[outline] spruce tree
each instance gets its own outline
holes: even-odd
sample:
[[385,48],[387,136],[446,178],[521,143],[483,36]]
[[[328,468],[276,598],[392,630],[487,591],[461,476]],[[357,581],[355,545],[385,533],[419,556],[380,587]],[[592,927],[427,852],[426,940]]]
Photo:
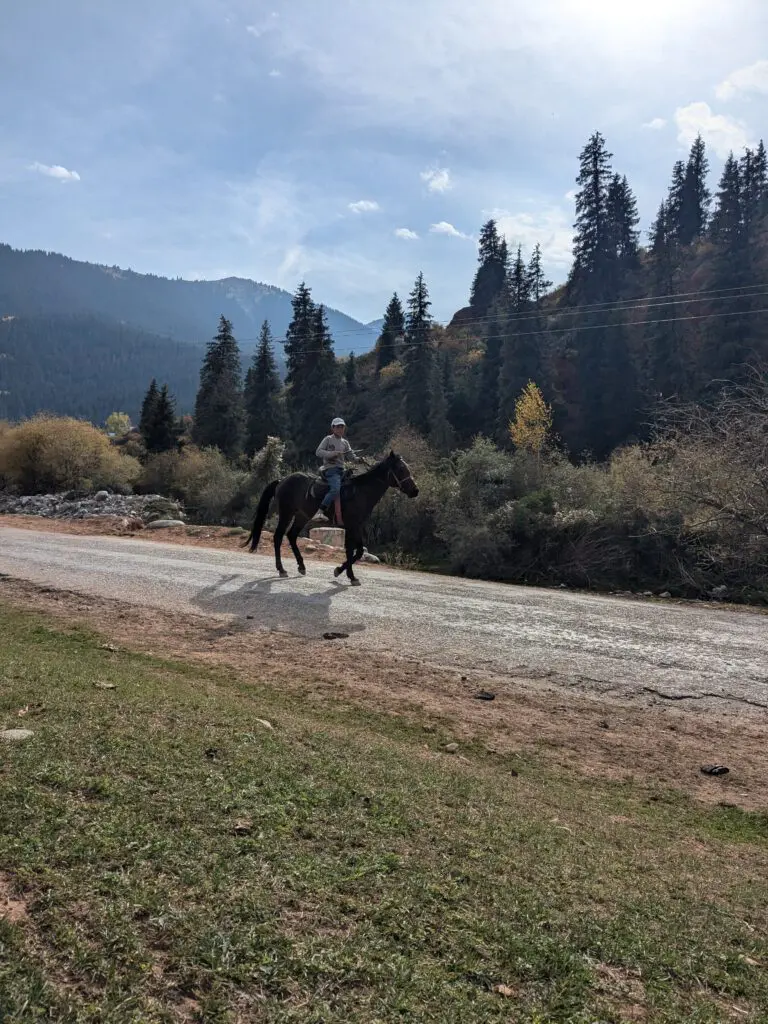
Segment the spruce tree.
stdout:
[[665,204],[666,212],[666,227],[669,240],[675,245],[682,244],[682,214],[686,184],[686,170],[685,163],[681,160],[677,160],[673,166],[672,179],[668,192],[668,196]]
[[405,317],[401,302],[398,295],[394,293],[386,309],[381,332],[376,347],[376,357],[375,370],[377,377],[383,368],[396,360],[398,356],[398,349],[405,332]]
[[409,297],[406,322],[405,349],[403,354],[404,368],[404,379],[403,384],[405,417],[408,423],[424,435],[428,435],[430,427],[428,384],[431,378],[433,355],[431,334],[432,330],[432,320],[429,310],[431,304],[424,278],[420,271]]
[[[650,324],[646,331],[647,377],[644,388],[646,405],[651,406],[660,398],[683,394],[686,390],[685,361],[682,357],[681,347],[682,337],[679,325],[662,311],[657,318],[670,322]],[[649,234],[649,277],[652,294],[656,296],[671,295],[675,289],[675,276],[677,269],[677,245],[671,218],[669,201],[662,201]],[[649,318],[656,319],[655,309]]]
[[609,222],[608,199],[611,176],[610,162],[612,154],[607,151],[604,137],[596,131],[590,138],[580,155],[580,169],[577,181],[579,188],[576,197],[576,214],[574,246],[574,262],[568,279],[567,290],[570,299],[588,303],[599,302],[606,298],[611,289],[611,235]]
[[502,345],[507,327],[508,317],[506,306],[502,307],[502,301],[500,297],[494,304],[484,325],[485,347],[480,367],[480,386],[477,398],[477,407],[475,416],[477,428],[489,436],[493,436],[496,426],[496,419],[499,401],[499,389],[502,360]]
[[157,453],[172,450],[177,447],[178,439],[178,429],[175,411],[175,400],[169,393],[168,384],[163,384],[158,395],[150,421],[149,432],[145,442],[148,452]]
[[533,304],[534,308],[539,309],[542,300],[546,295],[552,284],[546,277],[542,264],[541,245],[536,243],[527,268],[527,291],[529,299]]
[[639,267],[639,232],[637,227],[639,220],[636,200],[626,177],[614,174],[608,189],[607,202],[609,226],[611,237],[611,256],[614,263],[617,287],[621,287],[626,281],[627,275],[636,271]]
[[710,224],[710,235],[721,251],[727,253],[729,257],[735,256],[740,246],[742,238],[742,179],[739,165],[732,152],[725,162],[717,194],[717,205]]
[[200,376],[200,386],[196,397],[193,434],[193,440],[201,447],[218,447],[227,458],[234,459],[241,453],[244,430],[244,420],[240,352],[232,331],[232,323],[221,315],[218,333],[208,345]]
[[485,316],[504,289],[507,258],[507,248],[506,241],[500,238],[495,220],[491,219],[485,223],[481,229],[478,250],[478,259],[479,265],[471,288],[470,305],[473,313],[479,317]]
[[244,399],[246,418],[246,452],[250,456],[264,447],[268,436],[285,437],[285,418],[283,404],[281,398],[281,383],[274,356],[272,335],[268,321],[265,320],[262,325],[257,348],[246,376]]
[[680,225],[679,240],[684,245],[689,245],[698,238],[703,236],[707,227],[708,213],[711,196],[706,184],[709,167],[705,145],[700,134],[692,145],[686,168],[680,201]]
[[310,290],[303,281],[292,298],[292,318],[286,333],[284,348],[286,359],[286,383],[290,385],[299,382],[306,370],[313,341],[315,322],[315,307]]
[[153,378],[145,395],[142,404],[139,422],[139,430],[146,444],[154,420],[155,412],[159,395],[156,379]]
[[749,253],[763,226],[763,220],[768,212],[768,160],[762,139],[755,151],[747,149],[740,163],[740,187],[742,206],[742,218],[745,244]]

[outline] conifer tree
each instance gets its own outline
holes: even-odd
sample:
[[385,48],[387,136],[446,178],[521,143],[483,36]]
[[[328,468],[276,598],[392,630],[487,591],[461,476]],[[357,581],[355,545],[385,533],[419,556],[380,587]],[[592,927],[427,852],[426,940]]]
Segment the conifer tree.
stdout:
[[175,412],[175,401],[169,392],[167,384],[163,384],[159,392],[152,416],[148,435],[145,441],[148,452],[156,453],[173,450],[177,446],[178,438],[177,418]]
[[264,447],[268,436],[285,437],[285,418],[283,404],[281,398],[281,384],[274,356],[272,335],[268,321],[264,320],[261,329],[258,344],[246,376],[244,399],[246,418],[246,452],[250,456]]
[[394,362],[398,355],[398,349],[405,332],[405,317],[401,302],[398,295],[394,293],[386,309],[381,332],[376,347],[376,356],[375,371],[377,376],[384,367]]
[[569,298],[588,303],[604,300],[611,289],[611,235],[609,222],[608,197],[611,180],[611,154],[607,150],[604,137],[596,131],[590,138],[580,155],[580,169],[577,181],[579,188],[576,197],[576,214],[574,246],[574,262],[569,276],[567,288]]
[[506,241],[500,237],[495,220],[491,219],[485,223],[481,229],[478,248],[478,259],[479,265],[471,288],[470,305],[472,312],[478,316],[484,316],[503,291],[507,267],[507,248]]
[[732,152],[725,162],[717,194],[717,205],[710,224],[710,234],[722,253],[727,253],[729,257],[733,257],[738,249],[742,240],[742,178],[739,165]]
[[535,309],[539,308],[542,301],[553,283],[546,279],[542,264],[541,244],[536,243],[527,268],[527,294]]
[[430,432],[430,413],[428,387],[431,375],[433,357],[432,338],[432,320],[429,310],[431,304],[424,278],[420,271],[409,297],[406,322],[405,349],[403,354],[404,368],[403,390],[404,394],[404,409],[406,421],[425,436]]
[[685,175],[681,192],[679,220],[680,225],[679,238],[682,245],[689,245],[698,238],[703,236],[707,227],[708,213],[711,196],[706,184],[709,167],[704,141],[699,134],[692,145],[685,171]]
[[200,447],[218,447],[227,458],[233,459],[241,453],[244,430],[244,420],[240,352],[232,331],[232,323],[221,315],[218,333],[208,345],[200,376],[200,386],[196,398],[193,434],[193,439]]
[[146,443],[146,440],[151,428],[159,395],[156,379],[153,378],[145,395],[142,404],[139,422],[139,430]]
[[639,232],[637,227],[639,220],[636,200],[626,177],[614,174],[608,189],[607,203],[611,237],[611,256],[614,260],[617,287],[621,287],[625,282],[627,274],[637,271],[639,264]]
[[684,196],[686,184],[686,170],[685,163],[681,160],[677,160],[673,166],[672,179],[668,192],[668,196],[665,204],[666,212],[666,224],[668,239],[675,245],[682,244],[682,234],[683,230],[681,217],[684,201]]
[[[670,317],[660,317],[664,322],[649,325],[646,332],[647,372],[648,378],[644,384],[645,401],[650,407],[660,398],[683,394],[686,389],[685,362],[682,357],[680,326]],[[675,276],[677,268],[677,245],[671,218],[669,201],[662,201],[649,234],[650,245],[649,276],[652,294],[660,296],[671,295],[675,289]]]

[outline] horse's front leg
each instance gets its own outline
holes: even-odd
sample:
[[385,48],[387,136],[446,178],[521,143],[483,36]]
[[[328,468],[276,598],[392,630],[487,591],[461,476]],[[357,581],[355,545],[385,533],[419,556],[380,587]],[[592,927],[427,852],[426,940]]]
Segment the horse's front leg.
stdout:
[[288,575],[283,566],[281,558],[281,546],[283,538],[291,519],[286,520],[281,516],[276,527],[274,535],[274,544],[276,568],[280,577],[285,577]]
[[353,569],[353,564],[362,557],[363,551],[363,546],[361,538],[347,538],[346,549],[347,558],[346,565],[346,572],[352,586],[361,586],[360,582],[354,574]]

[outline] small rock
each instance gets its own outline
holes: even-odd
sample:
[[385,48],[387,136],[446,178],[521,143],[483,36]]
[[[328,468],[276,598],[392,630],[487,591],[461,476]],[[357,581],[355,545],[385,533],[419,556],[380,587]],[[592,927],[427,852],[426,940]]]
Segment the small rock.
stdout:
[[728,588],[724,585],[718,585],[720,586],[713,587],[710,591],[710,596],[716,599],[720,599],[724,598],[727,593]]
[[268,720],[260,719],[256,719],[255,721],[262,726],[270,731],[274,731],[274,727]]
[[642,596],[647,597],[652,597],[653,595],[651,591],[642,591]]
[[716,764],[711,765],[706,765],[701,767],[700,770],[704,774],[712,776],[721,776],[729,773],[730,769],[724,765]]
[[446,744],[444,748],[445,752],[453,754],[457,752],[459,748],[458,743],[454,742]]
[[322,635],[322,639],[329,640],[343,639],[348,638],[349,634],[342,632],[327,632]]
[[9,729],[0,732],[0,739],[10,742],[21,741],[29,739],[34,736],[33,730],[23,729]]
[[509,772],[510,776],[514,777],[518,777],[519,773],[516,769],[510,767]]
[[253,620],[255,615],[249,614],[247,616],[246,614],[246,619],[251,620]]
[[104,490],[100,490],[94,494],[94,500],[98,502],[105,502],[109,499],[110,495],[108,491]]
[[515,990],[509,986],[504,984],[498,984],[493,987],[493,991],[502,996],[506,998],[512,998],[515,994]]
[[671,598],[672,594],[668,591],[663,591],[665,592],[660,593],[659,597],[664,599]]
[[495,699],[495,694],[488,691],[482,690],[474,695],[474,698],[485,701],[491,701]]
[[253,829],[253,823],[248,819],[238,819],[233,826],[233,832],[237,835],[248,835]]
[[186,525],[182,520],[166,519],[160,519],[147,523],[144,529],[151,530],[164,529],[178,527],[183,527]]
[[607,720],[604,719],[598,722],[598,727],[602,729],[609,729],[609,724]]
[[103,690],[112,690],[116,689],[116,685],[113,683],[102,681],[98,681],[94,683],[95,688]]
[[210,760],[216,760],[219,752],[218,748],[213,747],[205,749],[205,756]]
[[311,542],[307,542],[304,546],[304,551],[308,553],[315,553],[318,549],[317,545]]
[[374,564],[380,564],[380,558],[368,552],[365,548],[364,552],[360,560],[365,563]]
[[436,727],[432,724],[424,724],[422,727],[423,731],[427,733],[433,733],[436,731]]

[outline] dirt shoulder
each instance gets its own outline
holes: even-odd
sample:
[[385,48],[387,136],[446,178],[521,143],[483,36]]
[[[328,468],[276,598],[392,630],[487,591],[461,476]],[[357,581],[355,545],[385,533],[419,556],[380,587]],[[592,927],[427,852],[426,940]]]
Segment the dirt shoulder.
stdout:
[[[34,609],[68,625],[95,628],[106,640],[125,649],[202,664],[229,667],[242,680],[269,684],[302,700],[344,702],[406,718],[462,743],[478,743],[490,749],[540,757],[566,770],[589,776],[636,782],[653,792],[668,786],[707,803],[728,803],[752,810],[766,808],[768,717],[764,714],[738,719],[731,715],[679,709],[673,705],[647,709],[578,696],[544,680],[512,675],[499,679],[477,672],[467,676],[409,659],[349,649],[342,640],[305,639],[282,632],[255,629],[253,623],[214,622],[203,616],[146,609],[114,600],[98,600],[5,577],[0,580],[0,599],[16,607]],[[713,779],[700,773],[701,765],[720,762],[731,769],[728,775]],[[481,689],[496,694],[492,702],[476,698]],[[82,533],[96,532],[91,523],[84,523]],[[222,543],[237,544],[237,537],[221,537]]]

